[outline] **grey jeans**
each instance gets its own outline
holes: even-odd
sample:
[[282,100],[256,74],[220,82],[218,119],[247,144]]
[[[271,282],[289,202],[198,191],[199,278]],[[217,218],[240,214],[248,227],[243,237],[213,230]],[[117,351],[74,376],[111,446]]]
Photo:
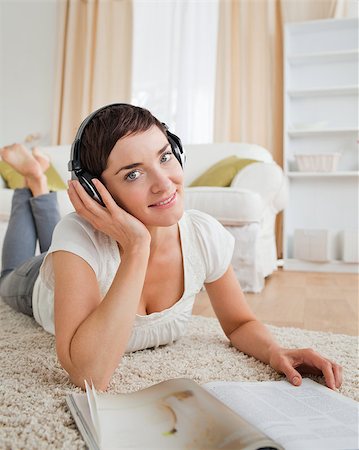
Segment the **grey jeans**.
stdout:
[[[10,218],[4,240],[2,254],[2,271],[0,277],[0,297],[9,305],[17,311],[33,317],[32,296],[34,285],[39,274],[40,267],[50,245],[53,231],[60,218],[56,193],[52,192],[34,198],[28,188],[14,190]],[[40,255],[35,256],[37,241],[39,241]]]

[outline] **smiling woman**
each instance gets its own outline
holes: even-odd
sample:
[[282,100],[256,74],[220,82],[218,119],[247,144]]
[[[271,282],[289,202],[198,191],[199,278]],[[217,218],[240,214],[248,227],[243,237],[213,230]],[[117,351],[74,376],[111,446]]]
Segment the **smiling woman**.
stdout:
[[[92,380],[97,389],[106,389],[115,370],[125,353],[172,343],[185,334],[196,294],[205,285],[215,312],[226,335],[236,348],[269,364],[296,385],[301,383],[301,372],[322,373],[332,389],[341,385],[341,367],[310,349],[286,349],[277,344],[265,326],[258,321],[248,306],[230,264],[234,245],[234,237],[210,215],[194,210],[183,211],[183,151],[180,139],[172,133],[147,110],[126,104],[116,104],[104,107],[90,115],[80,127],[73,145],[70,166],[74,179],[69,184],[68,194],[76,211],[59,220],[55,193],[49,192],[44,172],[49,162],[39,153],[31,153],[19,144],[0,149],[2,158],[25,177],[25,186],[14,193],[12,212],[3,248],[3,269],[0,282],[0,296],[14,308],[33,317],[47,331],[55,334],[57,355],[63,367],[76,385],[84,387],[84,379]],[[34,258],[37,238],[43,253]],[[101,203],[91,196],[93,192],[98,193]],[[87,189],[89,182],[94,190]]]

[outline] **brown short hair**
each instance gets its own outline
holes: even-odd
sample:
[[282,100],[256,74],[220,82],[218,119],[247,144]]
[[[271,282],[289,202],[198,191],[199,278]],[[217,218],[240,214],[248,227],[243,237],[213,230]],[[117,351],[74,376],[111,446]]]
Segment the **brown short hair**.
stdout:
[[117,141],[123,137],[141,132],[146,131],[155,125],[166,135],[166,131],[165,126],[146,109],[128,104],[116,104],[109,106],[98,112],[85,128],[81,142],[80,157],[81,167],[95,177],[100,178],[107,165],[107,161],[110,154]]

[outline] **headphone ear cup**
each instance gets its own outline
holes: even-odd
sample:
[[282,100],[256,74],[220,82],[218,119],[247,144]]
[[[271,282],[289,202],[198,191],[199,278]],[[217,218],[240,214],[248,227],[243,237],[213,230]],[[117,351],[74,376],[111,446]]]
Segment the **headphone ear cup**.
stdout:
[[92,181],[94,177],[90,174],[88,172],[82,171],[81,172],[76,174],[77,178],[81,185],[83,187],[90,197],[97,201],[99,204],[105,207],[105,205],[98,191]]
[[176,158],[179,162],[183,170],[185,165],[186,157],[180,138],[167,130],[167,136],[169,141],[171,145],[172,151]]

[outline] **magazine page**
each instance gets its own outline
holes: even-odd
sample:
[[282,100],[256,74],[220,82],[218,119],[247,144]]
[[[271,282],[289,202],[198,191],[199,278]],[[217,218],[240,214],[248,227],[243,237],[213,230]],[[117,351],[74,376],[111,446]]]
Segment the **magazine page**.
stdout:
[[173,449],[243,449],[252,450],[264,447],[281,448],[253,427],[244,421],[229,408],[217,400],[194,381],[186,379],[176,379],[163,382],[146,389],[129,394],[118,394],[114,395],[98,392],[96,400],[101,437],[100,447],[108,450],[117,448]]
[[91,389],[90,387],[86,380],[85,381],[86,394],[92,423],[94,426],[95,434],[95,438],[97,442],[101,442],[101,436],[100,432],[101,432],[98,414],[98,410],[97,399],[96,391],[93,385],[93,383]]
[[341,395],[309,379],[303,379],[301,387],[296,387],[285,381],[255,382],[214,382],[201,385],[206,389],[251,423],[259,428],[272,438],[281,444],[288,450],[314,449],[318,450],[343,449],[359,449],[358,434],[358,423],[359,403]]
[[71,413],[80,432],[87,446],[91,450],[100,450],[97,438],[97,434],[92,421],[88,402],[86,394],[71,393],[67,395],[66,401]]

